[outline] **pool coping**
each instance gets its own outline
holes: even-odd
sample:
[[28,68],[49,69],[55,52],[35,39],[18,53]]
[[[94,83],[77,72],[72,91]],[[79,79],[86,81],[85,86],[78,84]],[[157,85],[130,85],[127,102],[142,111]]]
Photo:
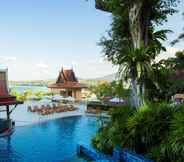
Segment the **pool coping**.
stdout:
[[24,121],[29,123],[28,124],[20,125],[16,125],[15,123],[15,129],[18,128],[22,127],[26,127],[36,125],[38,124],[39,126],[39,124],[54,120],[65,118],[75,117],[80,116],[85,116],[85,114],[81,112],[82,113],[78,113],[74,114],[76,113],[70,114],[65,113],[65,115],[51,118],[48,118],[41,120],[31,122],[33,121]]

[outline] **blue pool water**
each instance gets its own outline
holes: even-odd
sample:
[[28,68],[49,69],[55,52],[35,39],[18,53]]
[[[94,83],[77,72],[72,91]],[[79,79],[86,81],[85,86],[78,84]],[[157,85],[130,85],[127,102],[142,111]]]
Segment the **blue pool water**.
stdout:
[[76,154],[76,145],[79,143],[90,144],[91,137],[95,134],[97,127],[97,119],[94,117],[79,116],[77,117],[73,117],[56,119],[54,120],[32,125],[20,127],[17,127],[14,133],[9,140],[7,139],[0,139],[0,162],[81,162],[85,160],[79,158]]

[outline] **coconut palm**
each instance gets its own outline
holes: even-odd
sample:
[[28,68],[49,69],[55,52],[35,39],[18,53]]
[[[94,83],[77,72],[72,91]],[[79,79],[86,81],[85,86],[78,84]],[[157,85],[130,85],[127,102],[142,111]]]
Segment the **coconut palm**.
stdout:
[[[151,64],[150,63],[151,57],[145,48],[140,48],[142,49],[137,49],[135,50],[131,49],[127,49],[127,50],[126,54],[122,55],[119,61],[121,62],[120,66],[119,67],[119,75],[124,77],[125,80],[127,80],[130,78],[131,78],[132,92],[132,97],[134,105],[138,104],[139,105],[144,103],[140,103],[138,102],[143,102],[144,88],[144,79],[148,77],[152,72]],[[138,99],[136,95],[137,94],[141,95],[142,100],[138,100]],[[139,85],[139,89],[137,89],[136,85]],[[136,91],[140,91],[139,93]]]

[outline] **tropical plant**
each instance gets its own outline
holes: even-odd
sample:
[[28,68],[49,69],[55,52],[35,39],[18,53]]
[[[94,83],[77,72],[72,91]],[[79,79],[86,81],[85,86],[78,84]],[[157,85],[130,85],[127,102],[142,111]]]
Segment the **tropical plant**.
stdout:
[[104,81],[99,81],[97,85],[91,86],[90,89],[91,93],[93,93],[100,99],[106,97],[112,97],[117,96],[115,97],[125,98],[129,97],[129,89],[125,89],[123,86],[122,82],[120,81],[114,81],[110,82]]
[[[140,51],[144,53],[140,56],[141,57],[144,54],[150,54],[149,61],[145,62],[151,64],[152,59],[154,59],[157,54],[163,49],[162,45],[159,40],[162,38],[165,38],[166,31],[158,32],[154,32],[154,25],[160,24],[167,19],[167,14],[172,14],[176,11],[172,8],[177,1],[169,0],[147,0],[149,1],[141,0],[140,1],[134,0],[128,1],[122,0],[96,0],[96,8],[101,10],[110,12],[113,14],[113,18],[112,29],[110,33],[108,38],[103,38],[102,43],[100,43],[104,46],[106,57],[115,64],[120,65],[121,69],[122,62],[119,62],[119,59],[125,55],[129,55],[129,49],[133,49],[130,51],[135,52],[133,56],[140,54]],[[141,92],[144,97],[144,87],[145,89],[144,83],[145,67],[148,69],[149,66],[146,67],[147,64],[143,68],[144,73],[140,73],[136,66],[140,63],[135,63],[128,65],[129,69],[129,74],[131,81],[132,92],[133,106],[138,107],[143,103],[141,100]],[[138,73],[143,74],[141,82],[140,83]],[[145,49],[144,52],[141,48]],[[127,65],[127,62],[123,63]],[[138,58],[139,56],[135,56]],[[141,89],[139,92],[139,88]]]
[[113,148],[118,145],[122,145],[120,144],[125,140],[127,131],[126,124],[125,124],[128,118],[133,115],[134,111],[136,110],[131,107],[127,106],[123,106],[115,109],[114,108],[111,114],[111,120],[101,127],[100,128],[97,133],[95,137],[93,138],[92,143],[97,149],[106,153],[112,153]]
[[138,110],[133,116],[128,119],[127,123],[127,127],[128,131],[127,136],[124,147],[128,147],[136,151],[136,152],[145,154],[149,153],[151,149],[159,145],[167,136],[169,130],[170,122],[173,117],[173,115],[176,110],[167,104],[161,103],[163,104],[148,104]]
[[40,97],[46,96],[50,96],[53,94],[50,92],[46,92],[42,91],[34,92],[34,91],[30,89],[26,89],[25,91],[21,93],[14,90],[13,90],[9,93],[17,98],[18,99],[16,100],[25,101],[27,100],[29,96],[35,95],[36,96],[40,99],[42,98]]
[[148,103],[144,105],[144,106],[137,110],[127,106],[122,107],[118,109],[114,109],[110,121],[109,121],[99,129],[96,135],[92,141],[93,145],[99,150],[108,153],[112,153],[113,148],[117,146],[124,148],[128,148],[136,152],[144,155],[156,161],[161,162],[171,162],[175,161],[180,162],[184,161],[184,146],[183,148],[184,142],[184,125],[183,127],[184,120],[182,116],[184,115],[184,105],[174,107],[168,104],[164,103],[158,104]]
[[159,61],[159,62],[152,65],[154,73],[154,77],[153,75],[152,80],[154,82],[149,81],[149,84],[145,84],[147,85],[147,91],[149,91],[147,95],[148,95],[150,100],[156,98],[158,99],[169,100],[171,97],[172,96],[177,93],[182,93],[184,90],[184,81],[183,83],[184,76],[183,78],[184,70],[183,72],[184,66],[184,52],[182,51],[178,51],[177,53],[176,51],[175,57],[169,58],[168,59]]
[[175,112],[171,121],[170,122],[169,131],[167,136],[163,140],[161,144],[151,150],[148,156],[154,159],[158,162],[166,162],[164,161],[171,162],[175,161],[178,162],[183,162],[184,160],[184,117],[183,119],[184,111],[184,105],[181,105],[177,107],[177,111]]

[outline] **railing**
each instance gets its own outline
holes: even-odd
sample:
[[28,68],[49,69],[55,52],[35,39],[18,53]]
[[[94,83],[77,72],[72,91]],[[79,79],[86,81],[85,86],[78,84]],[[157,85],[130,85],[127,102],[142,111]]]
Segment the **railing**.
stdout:
[[113,156],[111,157],[99,152],[92,148],[82,145],[78,145],[77,148],[77,154],[79,155],[83,155],[87,157],[91,160],[95,161],[102,160],[112,162],[154,162],[152,161],[147,159],[141,155],[139,155],[133,152],[126,149],[116,148],[115,148],[113,152]]
[[95,150],[95,149],[82,145],[77,145],[77,153],[78,155],[82,155],[90,159],[91,160],[95,161],[100,160],[111,160],[110,157],[109,157],[106,155]]

